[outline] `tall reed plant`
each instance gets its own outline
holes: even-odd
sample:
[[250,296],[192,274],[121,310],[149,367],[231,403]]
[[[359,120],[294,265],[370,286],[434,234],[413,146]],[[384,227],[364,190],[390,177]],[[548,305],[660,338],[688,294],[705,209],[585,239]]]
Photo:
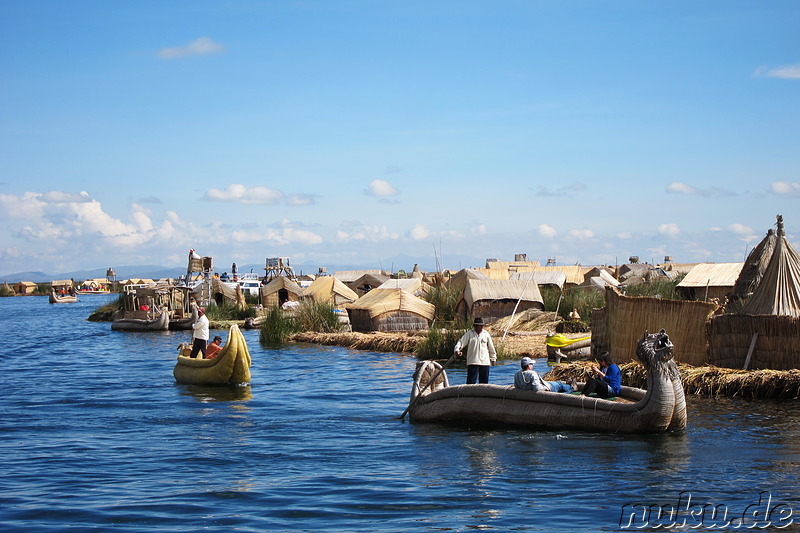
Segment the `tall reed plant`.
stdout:
[[256,311],[252,306],[240,307],[230,303],[224,303],[220,305],[212,304],[206,307],[206,315],[209,320],[219,321],[228,320],[243,320],[257,316],[256,315]]
[[435,306],[434,322],[443,323],[451,323],[457,321],[456,312],[456,307],[463,291],[455,288],[449,287],[445,285],[438,285],[430,288],[424,296],[424,299]]
[[338,316],[328,303],[318,302],[313,299],[309,298],[301,302],[295,311],[295,320],[300,331],[327,333],[338,332],[342,330],[342,324],[339,320]]
[[260,327],[259,332],[259,339],[262,344],[271,345],[277,345],[284,344],[292,334],[299,332],[299,329],[293,316],[289,314],[277,306],[271,308],[266,312],[265,320]]
[[561,318],[566,320],[571,311],[576,310],[584,321],[590,321],[593,309],[605,307],[605,291],[585,290],[577,288],[569,288],[562,291],[560,289],[551,287],[544,287],[539,290],[542,295],[545,307],[545,311],[556,312]]

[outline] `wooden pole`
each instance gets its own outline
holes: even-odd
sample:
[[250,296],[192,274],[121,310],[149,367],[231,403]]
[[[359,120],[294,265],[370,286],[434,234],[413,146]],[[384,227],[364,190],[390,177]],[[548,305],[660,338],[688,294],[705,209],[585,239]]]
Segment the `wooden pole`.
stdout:
[[753,335],[751,342],[744,364],[743,369],[747,370],[749,366],[756,342],[759,334],[756,331]]

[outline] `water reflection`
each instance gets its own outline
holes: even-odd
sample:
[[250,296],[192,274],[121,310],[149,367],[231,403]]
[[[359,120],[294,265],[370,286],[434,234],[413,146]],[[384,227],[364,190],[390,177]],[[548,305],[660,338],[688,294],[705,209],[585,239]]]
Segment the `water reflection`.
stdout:
[[180,393],[183,396],[189,396],[202,403],[223,402],[245,402],[252,399],[251,385],[239,386],[218,386],[180,385],[174,385],[182,389]]

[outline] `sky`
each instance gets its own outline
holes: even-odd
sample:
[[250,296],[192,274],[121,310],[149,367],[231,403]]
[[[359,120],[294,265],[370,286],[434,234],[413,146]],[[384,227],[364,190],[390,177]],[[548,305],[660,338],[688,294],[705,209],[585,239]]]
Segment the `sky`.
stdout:
[[214,259],[216,265],[263,263],[267,257],[290,257],[293,264],[381,266],[398,256],[427,258],[422,269],[466,267],[457,257],[512,259],[520,252],[543,263],[595,265],[626,263],[631,255],[658,264],[668,255],[677,263],[741,261],[783,214],[789,242],[800,243],[800,1],[460,0],[136,1],[0,1],[0,274],[33,270],[51,272],[130,265],[184,266],[189,248]]

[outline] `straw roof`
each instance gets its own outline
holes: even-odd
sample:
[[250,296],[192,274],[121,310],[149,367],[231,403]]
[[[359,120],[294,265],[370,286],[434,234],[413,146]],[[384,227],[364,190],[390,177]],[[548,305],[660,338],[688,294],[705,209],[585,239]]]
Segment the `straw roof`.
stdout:
[[507,272],[530,272],[540,267],[540,261],[526,261],[515,261],[511,262],[503,261],[486,261],[486,268],[492,270],[503,270]]
[[367,285],[371,290],[378,287],[391,278],[384,274],[365,273],[355,280],[346,284],[352,289],[357,292],[366,292]]
[[741,272],[735,283],[734,287],[730,294],[731,299],[744,299],[750,296],[758,285],[763,277],[777,244],[778,238],[774,230],[770,228],[766,235],[754,249],[748,254]]
[[413,277],[415,278],[399,279],[390,279],[386,281],[377,288],[382,289],[403,289],[413,294],[418,295],[426,289],[422,279],[422,278]]
[[566,284],[579,285],[584,282],[585,274],[592,269],[578,265],[565,265],[563,266],[542,266],[537,268],[537,271],[549,272],[550,271],[563,272],[566,279]]
[[554,285],[562,289],[566,281],[566,274],[562,271],[546,271],[537,270],[530,272],[519,272],[511,273],[510,280],[523,280],[532,279],[538,286],[549,285]]
[[701,263],[694,266],[677,286],[678,288],[701,287],[711,286],[716,287],[733,287],[743,267],[744,263]]
[[367,269],[363,270],[336,271],[332,276],[346,284],[348,284],[355,281],[361,277],[366,274],[381,275],[386,275],[386,273],[379,269]]
[[467,304],[471,308],[475,302],[485,300],[519,300],[539,303],[543,306],[543,299],[536,283],[530,283],[525,280],[475,280],[473,279],[468,281],[464,291],[463,299]]
[[786,240],[783,228],[782,217],[779,216],[776,248],[770,260],[763,277],[751,297],[743,307],[741,314],[756,315],[770,315],[800,317],[800,256]]
[[448,287],[455,288],[462,290],[466,285],[468,280],[473,279],[486,280],[491,279],[485,274],[475,269],[463,269],[451,276],[448,282]]
[[429,320],[433,320],[435,309],[434,305],[415,296],[410,292],[402,288],[379,288],[370,291],[354,303],[347,304],[345,309],[359,309],[367,311],[371,319],[388,312],[404,311],[414,313],[419,315]]
[[672,271],[681,274],[686,274],[692,270],[698,263],[665,263],[659,266],[668,272]]
[[336,277],[332,276],[322,276],[315,279],[313,283],[303,290],[302,297],[308,297],[312,298],[318,302],[332,302],[336,305],[353,302],[359,299],[357,294]]
[[277,276],[268,283],[261,287],[261,291],[262,297],[279,291],[283,289],[295,294],[299,297],[303,293],[303,289],[296,283],[287,277],[285,276]]

